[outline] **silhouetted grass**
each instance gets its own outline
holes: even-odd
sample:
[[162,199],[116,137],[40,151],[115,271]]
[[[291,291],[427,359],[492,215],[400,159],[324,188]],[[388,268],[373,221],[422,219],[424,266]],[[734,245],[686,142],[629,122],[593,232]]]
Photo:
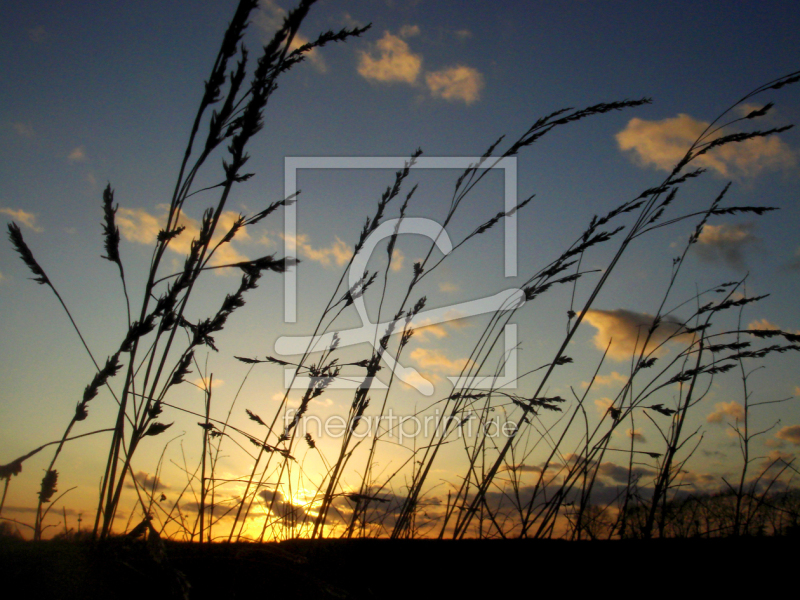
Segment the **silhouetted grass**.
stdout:
[[[226,31],[193,122],[166,219],[155,244],[140,306],[132,309],[119,246],[114,192],[109,184],[102,197],[105,258],[117,265],[127,306],[127,333],[103,365],[92,358],[97,368],[61,438],[0,467],[6,490],[26,459],[50,445],[57,445],[42,482],[32,536],[39,541],[58,486],[57,458],[77,422],[88,419],[90,402],[106,388],[118,405],[92,529],[93,537],[110,543],[125,484],[133,483],[139,506],[129,519],[127,541],[144,535],[151,542],[151,558],[163,551],[162,536],[204,542],[336,537],[445,538],[605,538],[742,535],[763,531],[782,533],[797,525],[797,505],[771,488],[792,465],[769,465],[750,483],[749,443],[753,436],[747,418],[735,428],[743,451],[743,471],[732,491],[736,507],[727,514],[720,499],[687,499],[679,493],[679,476],[696,448],[697,432],[686,431],[687,417],[708,392],[714,379],[738,368],[743,382],[746,414],[750,411],[746,362],[800,349],[795,333],[754,330],[716,327],[711,319],[761,300],[743,293],[745,280],[715,284],[689,298],[673,298],[685,258],[711,218],[732,214],[762,215],[770,206],[724,206],[727,185],[701,207],[681,211],[674,200],[688,182],[704,175],[692,163],[711,150],[781,133],[786,127],[747,131],[734,129],[768,114],[771,103],[738,119],[733,111],[764,93],[800,80],[795,72],[756,88],[712,121],[666,178],[598,217],[574,216],[584,229],[561,248],[544,248],[543,266],[526,275],[518,296],[493,313],[472,341],[457,386],[416,411],[418,417],[438,409],[445,419],[430,439],[416,441],[404,463],[390,472],[379,462],[392,429],[377,430],[358,456],[356,428],[364,417],[381,417],[403,400],[403,390],[390,368],[384,390],[374,385],[381,369],[399,363],[430,300],[420,291],[452,254],[468,254],[475,240],[518,211],[531,209],[531,197],[485,221],[471,223],[467,234],[453,243],[453,252],[439,256],[435,239],[413,266],[401,293],[389,293],[394,248],[417,188],[408,181],[422,150],[413,151],[353,238],[351,259],[321,310],[307,350],[293,363],[277,358],[239,358],[253,368],[293,367],[295,380],[310,377],[292,418],[287,419],[291,386],[273,414],[247,409],[249,431],[230,424],[234,406],[220,419],[211,375],[207,380],[202,413],[172,405],[169,394],[192,370],[201,371],[195,352],[204,347],[218,350],[214,339],[264,276],[297,266],[296,258],[268,256],[221,266],[210,264],[211,257],[240,233],[296,199],[281,199],[253,216],[240,215],[227,232],[219,232],[220,220],[232,189],[249,180],[247,145],[263,129],[263,113],[280,77],[313,48],[363,34],[366,28],[323,33],[316,41],[294,50],[291,45],[313,1],[303,0],[263,49],[250,73],[249,54],[240,42],[257,2],[242,0]],[[688,242],[676,259],[651,323],[637,342],[627,379],[601,419],[590,419],[584,404],[606,357],[586,369],[594,374],[584,394],[568,399],[547,392],[560,368],[574,363],[567,350],[599,295],[634,242],[666,226],[690,231]],[[570,306],[551,319],[566,320],[565,332],[547,362],[526,366],[516,391],[477,388],[475,378],[488,371],[501,371],[505,358],[498,359],[504,328],[514,317],[538,310],[541,297],[559,288],[570,291]],[[510,143],[501,137],[455,180],[442,228],[467,215],[462,206],[494,167],[584,120],[648,104],[647,98],[560,109],[538,119]],[[157,489],[164,453],[150,489],[136,480],[132,462],[141,441],[168,431],[178,410],[197,422],[200,459],[196,468],[184,457],[185,488],[165,506]],[[207,210],[180,272],[168,273],[162,259],[171,243],[184,232],[181,212],[209,158],[222,155],[224,178],[212,187],[218,198]],[[343,366],[360,373],[339,442],[315,439],[299,427],[331,384],[343,377]],[[360,360],[341,361],[336,331],[347,311],[367,298],[378,307],[373,349]],[[214,314],[192,323],[184,316],[200,276],[214,268],[240,269],[242,278]],[[385,266],[348,283],[347,272],[381,226],[393,226]],[[434,472],[443,466],[442,450],[454,444],[463,452],[464,471],[453,473],[445,504],[425,510]],[[599,504],[592,494],[609,453],[623,460],[628,476],[623,490],[613,503]],[[38,283],[50,288],[67,308],[14,222],[8,228],[10,241]],[[223,442],[252,460],[247,473],[227,481],[216,472]],[[487,430],[494,413],[507,415],[515,431],[498,444]],[[636,445],[635,423],[647,419],[661,435],[661,444]],[[303,467],[306,454],[318,455],[326,471],[316,475]],[[582,265],[608,248],[609,257],[600,270],[587,271]],[[524,468],[535,452],[544,461],[532,477]],[[614,447],[613,434],[630,429],[626,448]],[[478,436],[460,436],[460,429],[474,419]],[[664,359],[661,349],[678,340],[682,349]],[[265,517],[256,536],[246,529],[256,515]],[[647,456],[649,485],[644,484],[639,459]],[[315,490],[301,505],[293,492]],[[677,389],[670,403],[657,393]],[[678,319],[675,311],[689,307],[690,316]],[[222,493],[230,484],[242,490],[240,494]]]

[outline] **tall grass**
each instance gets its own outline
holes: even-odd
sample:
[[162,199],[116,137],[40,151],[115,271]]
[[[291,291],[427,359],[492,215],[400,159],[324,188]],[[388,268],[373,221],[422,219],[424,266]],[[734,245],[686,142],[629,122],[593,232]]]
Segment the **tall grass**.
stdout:
[[[92,530],[97,538],[109,537],[128,482],[134,484],[143,525],[155,519],[162,533],[199,541],[341,536],[436,537],[589,537],[667,536],[678,531],[679,479],[701,436],[687,429],[687,417],[708,394],[714,379],[738,368],[742,380],[745,418],[736,428],[744,459],[739,481],[730,487],[736,501],[729,533],[749,533],[767,505],[767,493],[782,474],[795,469],[788,463],[749,479],[751,457],[749,362],[800,349],[800,336],[786,332],[743,329],[716,327],[711,319],[761,300],[743,293],[745,280],[715,284],[689,298],[673,298],[688,253],[712,218],[733,214],[762,215],[770,206],[725,206],[726,185],[702,207],[681,212],[675,199],[688,182],[704,175],[696,159],[720,147],[778,134],[788,128],[743,129],[769,113],[771,103],[738,119],[734,110],[800,79],[795,72],[758,87],[728,108],[702,133],[666,178],[602,215],[586,219],[582,232],[525,277],[521,292],[488,317],[485,327],[477,331],[456,386],[415,411],[415,416],[442,415],[441,424],[429,438],[414,440],[403,463],[389,470],[380,463],[398,425],[379,426],[366,441],[355,433],[365,418],[380,420],[403,401],[405,391],[390,365],[398,365],[430,301],[420,290],[452,257],[467,253],[479,237],[518,211],[530,210],[531,196],[488,220],[471,223],[469,233],[452,242],[453,251],[439,256],[435,238],[413,266],[400,293],[392,292],[394,248],[418,189],[408,183],[422,151],[412,152],[354,238],[351,258],[321,311],[306,351],[293,362],[279,358],[239,358],[253,369],[293,367],[292,384],[307,376],[309,384],[295,399],[290,385],[274,413],[264,417],[247,408],[251,431],[230,424],[233,404],[223,418],[209,377],[202,412],[194,413],[169,403],[170,393],[198,365],[195,354],[203,346],[216,350],[214,338],[265,274],[282,273],[298,264],[296,258],[271,255],[224,266],[244,273],[215,314],[193,323],[186,319],[188,305],[213,256],[241,232],[296,201],[288,197],[251,216],[240,215],[228,232],[217,231],[231,190],[252,177],[246,170],[248,144],[263,129],[263,113],[280,77],[315,47],[361,35],[367,27],[322,33],[314,42],[292,50],[292,43],[314,0],[303,0],[261,52],[251,72],[249,54],[240,42],[257,1],[241,0],[229,25],[194,117],[165,221],[155,244],[139,306],[132,307],[119,247],[114,192],[109,184],[102,197],[105,258],[117,266],[127,307],[127,335],[103,363],[82,342],[97,368],[61,438],[0,467],[6,489],[24,460],[50,445],[57,446],[41,484],[32,535],[41,538],[58,483],[57,458],[70,437],[76,424],[88,418],[90,403],[105,388],[117,404],[116,420],[100,432],[112,432]],[[568,399],[547,392],[560,369],[574,362],[566,352],[611,277],[634,245],[666,226],[690,235],[664,286],[664,295],[636,346],[627,379],[601,419],[590,419],[585,403],[604,362],[585,367],[594,374],[584,392]],[[476,388],[478,374],[503,370],[502,334],[512,319],[538,310],[540,298],[560,287],[570,292],[565,333],[548,361],[525,367],[514,391],[501,386]],[[443,228],[470,215],[463,208],[493,168],[585,120],[642,106],[648,99],[600,103],[580,109],[562,108],[538,119],[510,143],[502,136],[456,179],[445,215],[436,215]],[[134,478],[133,462],[142,441],[166,433],[177,410],[200,422],[198,465],[182,464],[187,484],[169,509],[161,505],[155,483],[148,489]],[[218,199],[206,210],[181,272],[169,273],[163,259],[170,244],[183,233],[182,212],[201,172],[212,168],[208,159],[221,157],[223,174],[213,189]],[[337,441],[314,439],[302,424],[318,408],[315,402],[348,368],[361,373],[344,421],[344,435]],[[373,348],[360,359],[343,362],[336,332],[353,306],[368,299],[378,308]],[[380,227],[393,227],[384,267],[347,280],[348,272]],[[610,454],[626,464],[627,482],[614,503],[599,505],[593,492]],[[11,223],[8,237],[38,283],[49,287],[73,319],[57,290],[16,226]],[[453,474],[444,503],[428,508],[432,474],[452,460],[452,448],[459,448],[463,470]],[[223,479],[216,470],[223,443],[236,446],[253,461],[245,474],[231,481]],[[661,448],[640,449],[632,432],[646,420],[661,433]],[[489,432],[493,416],[502,413],[513,426],[500,443]],[[611,255],[599,272],[583,268],[607,247]],[[184,495],[195,499],[197,519],[186,519]],[[614,447],[617,432],[632,431],[626,448]],[[306,469],[304,455],[324,465],[322,473]],[[679,341],[680,351],[663,360],[662,348]],[[533,459],[542,461],[532,478],[524,474]],[[475,423],[477,436],[460,435],[467,424]],[[646,486],[639,461],[649,458]],[[677,390],[670,405],[664,398],[664,389]],[[264,520],[258,532],[251,529],[257,515]],[[689,318],[677,318],[677,311],[692,308]]]

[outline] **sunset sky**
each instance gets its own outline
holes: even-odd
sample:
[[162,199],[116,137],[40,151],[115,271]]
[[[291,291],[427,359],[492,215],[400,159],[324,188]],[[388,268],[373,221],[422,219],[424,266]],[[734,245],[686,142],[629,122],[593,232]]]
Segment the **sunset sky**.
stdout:
[[[283,77],[265,112],[265,126],[249,149],[251,179],[235,188],[224,222],[257,212],[283,196],[286,157],[407,157],[419,146],[424,158],[481,156],[503,133],[502,151],[540,117],[562,108],[650,96],[653,103],[559,127],[520,154],[515,164],[518,199],[536,196],[517,216],[516,277],[505,277],[503,223],[455,251],[411,298],[427,295],[429,308],[448,308],[520,286],[579,237],[591,219],[659,184],[706,125],[755,87],[800,68],[800,6],[795,2],[507,2],[423,0],[319,0],[300,29],[307,40],[324,30],[373,24],[362,37],[319,49]],[[0,217],[18,224],[29,247],[64,299],[97,359],[113,354],[127,330],[124,297],[115,265],[103,260],[102,193],[108,182],[114,190],[128,289],[134,309],[139,305],[155,237],[163,222],[195,111],[235,1],[4,2],[0,35]],[[235,399],[230,423],[258,434],[245,409],[271,420],[285,389],[280,366],[257,364],[242,387],[249,367],[233,358],[275,356],[278,337],[310,335],[347,262],[364,221],[394,177],[394,168],[298,169],[296,217],[296,323],[285,323],[283,276],[268,272],[217,338],[218,353],[202,347],[195,355],[214,380],[212,414],[223,421]],[[747,277],[746,295],[771,295],[742,312],[742,328],[775,328],[798,333],[800,285],[800,136],[794,131],[724,148],[697,161],[708,172],[679,191],[671,216],[704,210],[730,181],[724,205],[772,206],[777,212],[713,217],[693,247],[665,306],[671,310],[702,290]],[[60,437],[95,370],[52,291],[29,280],[30,273],[6,239],[0,258],[0,465]],[[591,420],[599,421],[629,374],[638,328],[657,310],[667,289],[673,258],[681,253],[697,222],[695,218],[636,240],[615,270],[566,353],[575,360],[548,383],[545,393],[573,399],[584,392],[610,339],[614,342],[585,403]],[[766,432],[753,441],[754,473],[771,458],[792,459],[800,448],[800,355],[789,353],[768,359],[747,381],[752,403],[790,399],[753,410],[751,427]],[[736,370],[715,379],[707,396],[691,410],[690,428],[703,434],[685,481],[712,492],[741,469],[741,455],[731,426],[741,414],[742,378]],[[457,376],[487,319],[453,320],[418,331],[400,359],[436,388],[430,396],[398,383],[389,398],[397,415],[422,410],[451,392],[447,376]],[[564,337],[572,288],[564,285],[516,313],[518,376],[549,361]],[[78,486],[61,501],[72,513],[93,515],[110,433],[69,444],[58,463],[60,492]],[[162,420],[176,425],[142,446],[133,470],[153,474],[165,443],[181,434],[165,453],[164,493],[176,499],[185,483],[181,444],[190,470],[199,459],[197,418],[165,411]],[[407,190],[419,183],[407,214],[442,222],[459,169],[415,170],[386,218],[395,218]],[[446,231],[454,244],[504,208],[504,175],[492,172],[468,199]],[[285,251],[284,213],[279,211],[235,239],[219,257],[219,265]],[[38,484],[52,454],[49,448],[25,462],[21,474],[12,479],[3,514],[32,523]],[[733,119],[773,101],[776,106],[753,127],[764,129],[800,122],[800,86],[768,91],[730,113]],[[403,293],[430,243],[419,236],[400,236],[390,272],[389,299]],[[209,271],[190,309],[190,320],[208,317],[238,284],[240,271]],[[253,60],[292,6],[285,0],[265,0],[244,39]],[[180,269],[202,211],[217,200],[208,192],[192,197],[185,207],[186,229],[163,262],[163,276]],[[579,309],[618,245],[613,241],[584,258],[582,270],[598,270],[577,285],[575,306]],[[90,415],[72,434],[112,427],[116,405],[106,391],[91,403]],[[619,430],[619,448],[627,445],[626,428],[642,450],[663,451],[660,433],[643,418]],[[311,408],[320,418],[346,414],[353,392],[329,389]],[[219,473],[235,478],[247,472],[250,460],[234,445],[224,449]],[[170,401],[201,413],[203,393],[184,383]],[[448,448],[435,479],[456,481],[461,456]],[[379,469],[391,473],[410,456],[408,449],[387,446]],[[222,180],[221,157],[214,155],[199,179],[201,186]],[[342,349],[343,363],[370,357],[369,343]],[[516,383],[521,395],[536,391],[535,373]],[[310,453],[305,468],[311,480],[325,469]],[[385,243],[375,253],[369,268],[382,269],[386,262]],[[346,329],[363,325],[354,311],[339,322]],[[377,317],[378,291],[366,300],[372,323]],[[738,314],[730,313],[715,326],[735,328]],[[603,485],[620,483],[609,461]],[[689,302],[672,316],[686,319],[697,303]],[[677,342],[666,345],[661,360],[681,351]],[[667,390],[652,402],[674,403],[676,396]],[[384,321],[397,310],[389,301],[380,317]],[[337,443],[321,441],[332,459]],[[361,478],[354,474],[342,484],[357,487]],[[402,476],[390,488],[402,496]],[[356,381],[362,370],[342,371]],[[545,458],[532,453],[528,467]]]

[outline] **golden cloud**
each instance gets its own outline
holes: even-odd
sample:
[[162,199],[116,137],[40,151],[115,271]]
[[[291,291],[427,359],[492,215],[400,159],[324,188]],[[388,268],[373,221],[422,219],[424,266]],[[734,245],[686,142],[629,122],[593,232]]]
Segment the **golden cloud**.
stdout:
[[795,445],[800,445],[800,425],[790,425],[782,428],[775,434],[777,438],[791,443]]
[[452,360],[446,357],[444,353],[439,350],[433,349],[417,348],[410,353],[410,357],[422,368],[435,371],[444,372],[454,375],[462,371],[469,364],[469,360],[465,358]]
[[461,65],[426,74],[426,84],[433,96],[450,101],[464,101],[468,106],[479,99],[480,93],[484,86],[484,80],[482,75],[476,68]]
[[0,214],[5,214],[11,216],[16,221],[35,231],[40,233],[45,230],[36,224],[36,215],[25,211],[21,209],[0,208]]
[[705,224],[694,248],[699,257],[705,261],[722,263],[740,270],[745,268],[744,254],[746,247],[755,244],[761,240],[752,233],[755,226],[751,223],[743,223],[732,225],[725,224],[715,225]]
[[[162,215],[158,218],[154,216],[144,209],[120,207],[117,212],[116,221],[122,236],[128,241],[148,245],[155,243],[158,233],[166,222],[168,207],[164,205],[159,205]],[[199,222],[189,217],[184,213],[180,213],[178,220],[179,224],[185,226],[185,230],[170,242],[168,247],[171,251],[185,255],[189,253],[192,239],[198,238],[200,230]],[[219,266],[249,260],[233,246],[234,241],[219,246],[209,262],[213,266]],[[220,217],[216,230],[211,242],[211,248],[229,231],[239,214],[232,211],[224,211]],[[241,241],[250,239],[246,229],[240,229],[235,239]]]
[[[629,377],[613,370],[609,375],[597,375],[594,379],[594,386],[609,386],[617,384],[622,385],[627,384]],[[590,382],[582,382],[581,386],[584,388],[588,388]]]
[[358,68],[358,73],[365,78],[385,82],[396,82],[415,83],[421,68],[422,60],[420,55],[411,52],[407,43],[399,37],[392,35],[387,30],[375,46],[376,53],[361,52]]
[[[585,318],[590,325],[598,330],[592,340],[596,348],[604,352],[610,341],[611,345],[608,353],[609,357],[615,360],[629,360],[632,354],[641,352],[643,342],[654,320],[654,316],[644,313],[638,313],[622,309],[612,310],[613,311],[595,310],[588,311]],[[653,352],[657,355],[663,354],[665,350],[661,345],[668,341],[677,341],[684,335],[674,336],[681,326],[677,323],[669,320],[663,320],[651,335],[645,353]]]
[[[642,164],[669,171],[682,159],[691,145],[703,132],[709,124],[680,113],[677,117],[656,121],[649,121],[637,118],[631,119],[624,130],[615,135],[621,151],[630,152]],[[774,135],[763,138],[755,138],[739,143],[732,143],[714,149],[694,160],[696,165],[714,170],[727,177],[733,174],[749,177],[757,175],[764,169],[783,169],[793,167],[796,163],[796,156],[789,146],[778,137]]]
[[724,402],[715,404],[715,411],[709,414],[706,419],[708,423],[722,423],[726,416],[738,421],[743,421],[745,415],[743,406],[737,402],[734,401],[726,403]]
[[[348,263],[353,254],[352,249],[343,241],[337,237],[335,242],[330,246],[326,248],[315,248],[309,243],[307,235],[302,234],[293,238],[295,242],[297,252],[300,256],[313,261],[318,262],[324,266],[329,266],[335,264],[340,267]],[[282,233],[281,237],[287,238]]]

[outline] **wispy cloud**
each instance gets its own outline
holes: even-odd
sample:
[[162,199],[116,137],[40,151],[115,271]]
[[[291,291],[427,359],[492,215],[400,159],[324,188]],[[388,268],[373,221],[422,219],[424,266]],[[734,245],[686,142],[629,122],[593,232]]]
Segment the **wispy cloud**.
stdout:
[[67,156],[67,160],[71,162],[84,162],[86,159],[85,149],[82,145],[73,149]]
[[202,391],[208,390],[209,383],[210,385],[211,383],[212,389],[216,389],[221,386],[226,382],[220,378],[214,376],[213,380],[209,377],[199,377],[194,379],[191,383]]
[[443,324],[431,324],[428,320],[424,320],[415,326],[414,331],[414,339],[418,340],[425,339],[429,335],[440,339],[448,337],[449,333]]
[[786,426],[782,428],[775,434],[777,438],[792,443],[793,445],[800,446],[800,425],[792,425],[790,426]]
[[[616,137],[620,150],[631,153],[640,163],[670,172],[677,162],[681,160],[690,146],[709,124],[685,114],[679,116],[658,121],[650,121],[637,118],[631,119],[624,130],[618,133]],[[734,175],[748,177],[756,176],[765,169],[786,169],[796,165],[796,156],[790,147],[777,136],[773,135],[765,138],[756,138],[739,143],[732,143],[714,149],[696,159],[694,164],[713,170],[726,177]]]
[[15,122],[10,124],[15,132],[21,137],[27,139],[31,139],[35,137],[35,131],[33,127],[30,123]]
[[[610,386],[618,384],[623,385],[628,382],[628,377],[615,371],[614,371],[607,375],[597,375],[594,379],[594,386]],[[588,388],[590,382],[586,381],[580,385],[584,388]]]
[[415,361],[421,368],[434,371],[446,373],[452,375],[457,375],[469,362],[467,358],[457,359],[450,359],[441,350],[433,349],[417,348],[410,353],[411,359]]
[[790,261],[785,264],[783,268],[790,271],[796,271],[800,270],[800,246],[795,251],[794,255]]
[[0,214],[5,214],[11,216],[15,221],[20,223],[34,231],[39,233],[45,230],[36,224],[36,215],[25,211],[21,209],[4,208],[0,208]]
[[[147,245],[154,244],[158,234],[166,220],[168,206],[160,205],[161,216],[157,217],[142,208],[133,208],[119,207],[116,217],[117,224],[124,239],[131,242]],[[184,255],[190,251],[191,241],[199,236],[200,226],[199,222],[189,217],[184,212],[179,217],[179,224],[185,226],[185,230],[170,242],[168,247],[171,251]],[[212,266],[219,266],[248,260],[235,248],[235,243],[249,240],[247,229],[240,229],[234,241],[221,245],[209,261]],[[240,214],[232,211],[224,211],[221,216],[210,246],[215,246],[230,229]],[[218,270],[217,273],[222,274],[224,270]]]
[[[640,352],[643,343],[654,320],[654,316],[644,313],[638,313],[622,309],[612,310],[613,311],[597,310],[588,311],[585,318],[590,325],[598,330],[592,340],[596,348],[604,351],[611,341],[611,346],[608,353],[609,357],[615,360],[628,360],[634,352]],[[668,340],[681,327],[676,323],[669,320],[663,320],[651,335],[646,352],[649,353]],[[663,347],[655,351],[656,355],[664,353]],[[677,336],[670,341],[676,341],[682,336]]]
[[754,226],[751,222],[732,225],[725,224],[715,225],[706,224],[693,248],[698,257],[707,262],[723,264],[739,270],[745,269],[745,255],[746,249],[759,243],[760,239],[753,234]]
[[419,36],[421,32],[419,26],[415,24],[408,24],[403,26],[402,26],[399,32],[400,37],[406,38]]
[[610,398],[605,397],[594,400],[595,406],[599,415],[603,416],[607,414],[610,407],[614,404],[614,400]]
[[727,402],[715,403],[715,411],[711,413],[705,418],[708,423],[723,423],[727,417],[739,421],[744,421],[744,407],[739,403],[735,401]]
[[772,450],[760,464],[761,469],[765,471],[769,469],[778,470],[782,469],[785,464],[790,462],[795,458],[794,454],[780,451],[781,450]]
[[[315,248],[309,243],[307,234],[300,234],[293,238],[295,242],[298,255],[309,260],[318,262],[324,266],[328,266],[335,265],[340,267],[345,265],[349,261],[353,254],[352,248],[346,243],[337,237],[335,242],[330,246],[326,248]],[[284,234],[280,235],[286,239]]]
[[755,320],[751,322],[747,325],[748,330],[772,330],[781,329],[780,327],[771,322],[767,318],[763,318],[759,320]]
[[383,37],[378,41],[370,52],[361,52],[358,68],[358,74],[368,79],[384,82],[396,82],[413,83],[417,80],[422,64],[422,59],[420,55],[411,52],[407,43],[402,39],[386,31]]
[[440,292],[447,293],[453,293],[459,291],[459,287],[451,282],[447,281],[439,281],[438,285]]
[[426,84],[432,95],[450,101],[463,101],[468,105],[477,101],[484,86],[484,80],[482,75],[476,68],[460,65],[437,71],[426,73]]

